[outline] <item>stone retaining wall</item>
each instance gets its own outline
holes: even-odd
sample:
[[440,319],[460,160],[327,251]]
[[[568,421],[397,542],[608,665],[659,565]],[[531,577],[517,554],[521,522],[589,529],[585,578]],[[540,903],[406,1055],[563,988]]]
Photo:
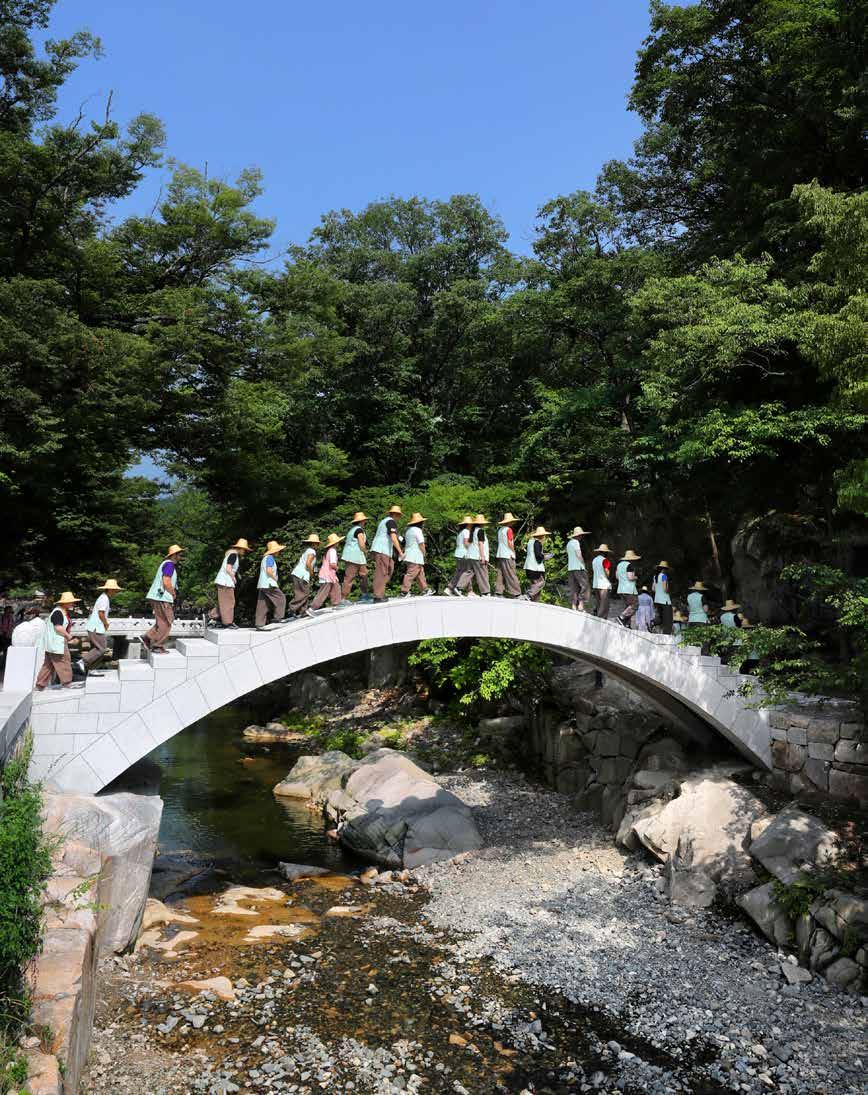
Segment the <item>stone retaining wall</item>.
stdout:
[[868,741],[863,718],[856,704],[843,701],[806,700],[777,709],[770,714],[772,745],[773,779],[777,785],[795,794],[806,791],[821,793],[840,800],[854,800],[862,804],[868,803]]

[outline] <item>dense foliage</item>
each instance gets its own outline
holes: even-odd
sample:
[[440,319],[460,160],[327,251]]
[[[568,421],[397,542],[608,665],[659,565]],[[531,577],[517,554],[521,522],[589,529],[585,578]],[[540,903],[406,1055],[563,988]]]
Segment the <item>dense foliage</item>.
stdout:
[[21,756],[8,762],[0,775],[0,946],[0,1092],[17,1087],[26,1080],[26,1066],[17,1048],[18,1037],[30,1011],[24,973],[40,948],[42,921],[42,894],[51,870],[50,848],[43,834],[41,815],[42,799],[40,789],[27,781],[29,751],[25,750]]
[[[453,522],[462,511],[511,511],[563,531],[578,521],[600,540],[672,562],[676,592],[701,574],[723,594],[734,590],[731,544],[738,529],[772,511],[796,516],[808,542],[800,560],[859,570],[868,553],[868,365],[865,26],[863,6],[846,0],[703,0],[687,6],[652,1],[652,30],[639,52],[630,103],[645,125],[631,159],[604,165],[596,191],[559,195],[541,204],[530,255],[510,254],[503,225],[474,195],[376,200],[362,210],[327,211],[309,240],[289,248],[279,269],[260,262],[275,224],[252,211],[263,184],[253,168],[229,182],[179,164],[155,211],[113,222],[112,203],[130,194],[163,153],[163,126],[148,114],[119,126],[108,103],[100,118],[57,118],[55,95],[76,64],[100,53],[99,41],[83,33],[38,50],[33,41],[48,24],[52,0],[5,0],[0,9],[0,498],[9,544],[2,582],[86,590],[110,572],[130,589],[118,607],[132,607],[146,589],[159,551],[175,539],[189,547],[182,589],[189,604],[207,603],[224,544],[241,534],[257,544],[276,534],[295,548],[309,529],[343,531],[356,507],[376,515],[392,500],[427,513],[433,570],[448,569]],[[142,452],[160,461],[171,489],[125,474]]]

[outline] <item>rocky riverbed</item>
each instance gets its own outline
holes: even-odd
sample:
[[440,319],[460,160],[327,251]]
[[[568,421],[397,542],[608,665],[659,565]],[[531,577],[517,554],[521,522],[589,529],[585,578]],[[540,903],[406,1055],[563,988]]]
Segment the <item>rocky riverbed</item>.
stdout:
[[[142,945],[135,955],[105,961],[91,1063],[81,1087],[86,1093],[277,1092],[588,1092],[759,1091],[847,1093],[864,1092],[866,1001],[842,993],[797,968],[743,922],[710,909],[688,915],[674,912],[661,894],[660,868],[613,846],[611,834],[567,799],[513,774],[466,772],[445,777],[442,782],[472,807],[486,847],[454,861],[417,870],[411,883],[367,886],[349,876],[331,875],[289,883],[275,875],[262,881],[275,890],[271,899],[246,903],[253,916],[218,916],[219,894],[189,897],[176,908],[200,923],[161,925],[152,940],[170,942],[185,930],[199,936],[167,950]],[[204,993],[180,983],[226,977]],[[285,927],[285,934],[250,933],[261,924]]]

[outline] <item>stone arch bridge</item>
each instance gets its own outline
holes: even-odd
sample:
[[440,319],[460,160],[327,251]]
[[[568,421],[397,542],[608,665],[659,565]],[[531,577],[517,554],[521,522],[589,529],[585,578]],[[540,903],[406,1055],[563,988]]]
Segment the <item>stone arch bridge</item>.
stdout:
[[770,743],[767,711],[750,708],[735,690],[744,679],[695,647],[678,645],[672,637],[629,630],[616,623],[556,606],[496,598],[458,599],[432,597],[400,599],[374,605],[355,605],[272,626],[266,630],[206,630],[203,637],[179,637],[174,650],[142,660],[121,660],[118,670],[88,679],[83,690],[49,690],[24,697],[0,693],[0,719],[21,719],[27,707],[33,736],[32,774],[66,790],[94,794],[167,739],[217,709],[269,683],[345,655],[396,644],[436,638],[489,637],[527,641],[591,663],[624,681],[671,714],[699,721],[720,734],[755,765],[770,768]]

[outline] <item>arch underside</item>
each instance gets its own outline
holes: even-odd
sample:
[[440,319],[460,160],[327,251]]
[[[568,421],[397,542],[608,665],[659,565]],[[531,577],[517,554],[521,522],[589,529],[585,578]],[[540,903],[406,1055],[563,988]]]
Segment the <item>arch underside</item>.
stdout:
[[[705,726],[722,735],[754,765],[771,766],[766,712],[749,708],[733,691],[733,679],[719,680],[716,668],[685,652],[666,637],[628,630],[617,624],[556,606],[499,599],[456,599],[432,597],[392,601],[379,605],[357,605],[281,626],[272,631],[217,631],[210,634],[221,660],[198,672],[195,658],[187,658],[189,669],[186,679],[112,721],[113,725],[78,753],[56,756],[49,770],[37,773],[63,788],[94,794],[161,743],[213,711],[283,677],[344,656],[395,644],[440,638],[500,638],[539,644],[566,656],[588,661],[630,685],[675,719],[679,716],[699,734]],[[161,671],[158,657],[152,659],[156,675]],[[57,727],[61,733],[63,715],[58,716]]]

